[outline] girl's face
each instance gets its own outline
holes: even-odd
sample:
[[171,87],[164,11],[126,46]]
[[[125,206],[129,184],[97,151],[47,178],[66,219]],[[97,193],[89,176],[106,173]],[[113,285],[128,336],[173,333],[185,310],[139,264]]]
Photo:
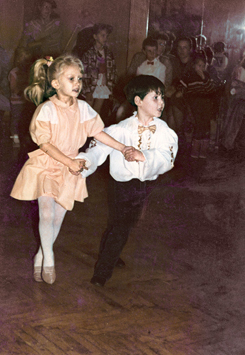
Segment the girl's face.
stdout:
[[97,46],[102,46],[102,47],[106,44],[108,36],[108,33],[106,29],[102,30],[96,34],[94,34],[94,38]]
[[41,7],[40,10],[40,15],[43,20],[45,20],[49,19],[52,12],[52,7],[50,3],[46,2],[44,2]]
[[200,59],[201,60],[197,60],[194,65],[194,69],[196,72],[201,71],[205,71],[206,69],[206,65],[204,61]]
[[73,98],[76,98],[79,94],[82,88],[82,74],[79,67],[76,65],[72,65],[70,66],[66,66],[63,70],[58,79],[53,80],[51,84],[56,89],[58,97],[61,101],[66,102],[72,101],[73,103]]

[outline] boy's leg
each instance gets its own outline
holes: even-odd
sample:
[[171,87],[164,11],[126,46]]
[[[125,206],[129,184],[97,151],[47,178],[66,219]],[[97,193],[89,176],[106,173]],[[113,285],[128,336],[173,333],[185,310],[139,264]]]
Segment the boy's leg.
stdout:
[[[101,239],[99,256],[95,266],[94,275],[91,281],[93,283],[100,284],[102,287],[106,281],[111,277],[113,270],[126,243],[131,229],[136,222],[141,212],[145,198],[147,193],[145,183],[143,183],[138,180],[133,180],[129,182],[118,182],[114,181],[109,188],[109,215],[108,226]],[[99,283],[94,281],[99,280]]]

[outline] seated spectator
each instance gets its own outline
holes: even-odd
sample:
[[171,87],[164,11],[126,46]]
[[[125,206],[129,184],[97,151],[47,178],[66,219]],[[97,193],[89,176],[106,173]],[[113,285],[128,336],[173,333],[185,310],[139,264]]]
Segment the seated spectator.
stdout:
[[61,43],[62,33],[60,25],[60,18],[54,11],[57,7],[55,0],[40,0],[38,3],[38,13],[37,17],[26,24],[23,33],[19,46],[26,47],[32,51],[33,58],[36,59],[47,56],[51,56],[55,57],[61,54]]
[[94,108],[94,110],[100,114],[105,100],[109,99],[116,82],[117,75],[116,70],[116,66],[113,54],[106,45],[107,40],[109,35],[112,31],[112,26],[99,23],[101,24],[95,24],[93,28],[93,33],[94,45],[86,52],[82,55],[82,61],[84,66],[83,85],[83,93],[86,97],[86,101]]
[[227,78],[228,56],[225,53],[225,46],[224,42],[218,42],[214,44],[214,57],[213,66],[214,66],[218,73],[219,78],[222,80],[226,80]]
[[165,83],[166,71],[166,66],[160,62],[158,54],[158,42],[150,37],[148,37],[148,38],[144,40],[143,46],[146,59],[137,69],[136,75],[151,75],[157,77],[164,85]]
[[[158,44],[157,40],[156,40],[151,37],[147,37],[142,44],[142,52],[136,53],[132,60],[129,68],[126,75],[126,80],[123,81],[125,85],[130,79],[136,75],[151,75],[156,77],[160,80],[165,84],[166,71],[166,67],[159,59]],[[133,113],[133,109],[132,105],[130,105],[128,101],[124,99],[121,103],[116,113],[116,122],[120,121],[129,115]],[[162,54],[162,48],[160,52]],[[135,66],[138,65],[138,67]]]
[[211,95],[216,90],[216,86],[206,70],[206,57],[198,53],[193,60],[192,68],[183,76],[177,89],[176,97],[183,97],[185,102],[187,105],[187,109],[190,108],[190,116],[193,127],[193,135],[191,157],[196,158],[206,158],[209,145],[210,121],[213,117],[213,103]]
[[165,78],[164,86],[165,84],[165,90],[169,89],[168,88],[172,83],[172,65],[168,55],[166,52],[168,40],[169,40],[167,35],[164,33],[159,33],[154,37],[155,41],[156,39],[158,44],[158,48],[157,52],[160,62],[165,65],[166,69]]
[[[182,97],[176,97],[176,89],[181,79],[192,67],[192,44],[191,40],[187,37],[182,37],[184,38],[179,38],[175,44],[176,48],[176,56],[171,59],[173,71],[172,85],[168,89],[166,96],[170,98],[170,111],[168,117],[168,125],[173,129],[180,135],[182,134],[182,126],[185,114],[185,104]],[[182,142],[180,138],[180,145]]]
[[239,64],[235,67],[232,74],[230,90],[230,98],[228,111],[223,126],[221,143],[224,148],[229,151],[234,149],[237,151],[241,158],[245,158],[245,92],[245,54],[241,60]]

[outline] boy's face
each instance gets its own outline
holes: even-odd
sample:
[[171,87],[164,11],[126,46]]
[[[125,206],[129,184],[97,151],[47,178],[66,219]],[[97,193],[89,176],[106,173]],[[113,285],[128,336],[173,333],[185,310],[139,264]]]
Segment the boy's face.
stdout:
[[139,120],[142,114],[145,117],[151,118],[156,117],[160,117],[164,108],[164,100],[160,90],[156,93],[155,91],[151,91],[145,96],[143,100],[141,100],[137,95],[137,100],[134,102],[137,104],[138,108]]
[[157,56],[157,47],[153,46],[146,46],[144,50],[145,56],[146,54],[146,59],[149,61],[153,61]]

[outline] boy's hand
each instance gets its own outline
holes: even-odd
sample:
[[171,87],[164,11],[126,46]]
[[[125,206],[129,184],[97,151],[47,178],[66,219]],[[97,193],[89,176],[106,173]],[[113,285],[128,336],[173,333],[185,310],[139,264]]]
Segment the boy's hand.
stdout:
[[143,161],[141,162],[145,161],[145,158],[142,152],[138,150],[133,147],[130,147],[132,148],[126,150],[124,156],[126,160],[130,162],[133,161]]

